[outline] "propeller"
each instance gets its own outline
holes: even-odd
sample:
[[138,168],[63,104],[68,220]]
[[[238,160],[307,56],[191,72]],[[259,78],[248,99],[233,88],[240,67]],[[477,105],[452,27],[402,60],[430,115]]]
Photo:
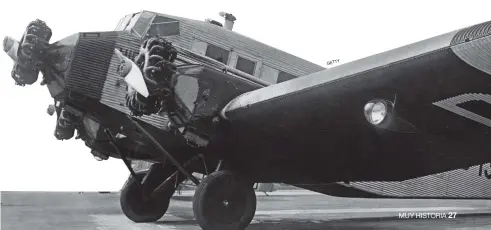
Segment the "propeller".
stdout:
[[13,38],[7,36],[7,37],[4,38],[3,43],[3,49],[11,58],[15,63],[18,60],[17,53],[19,45],[19,42],[17,41]]
[[125,82],[131,87],[133,88],[140,94],[146,98],[149,96],[149,91],[145,82],[144,77],[141,71],[137,65],[131,60],[123,55],[119,50],[115,49],[115,53],[118,57],[120,60],[120,73],[121,77],[124,77]]

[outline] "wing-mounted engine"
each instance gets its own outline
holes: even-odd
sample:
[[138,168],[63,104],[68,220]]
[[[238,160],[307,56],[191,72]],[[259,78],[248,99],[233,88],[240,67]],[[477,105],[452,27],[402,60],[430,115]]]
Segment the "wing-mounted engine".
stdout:
[[[177,130],[191,145],[198,146],[206,145],[207,141],[193,132],[192,117],[190,112],[176,94],[176,86],[178,82],[179,75],[176,66],[174,62],[177,57],[177,51],[171,43],[162,38],[151,38],[144,41],[140,49],[139,55],[135,59],[135,66],[129,67],[134,63],[130,61],[122,61],[123,65],[120,69],[121,75],[124,76],[128,86],[126,98],[126,104],[134,116],[139,116],[155,114],[166,114],[169,119],[169,128],[173,130]],[[139,73],[134,73],[134,67],[138,67]]]
[[37,19],[28,25],[20,41],[18,41],[11,37],[5,37],[3,41],[3,49],[11,58],[15,62],[10,76],[14,79],[16,85],[22,86],[34,84],[38,80],[38,76],[41,71],[43,78],[41,85],[47,85],[51,95],[54,98],[62,93],[66,84],[64,75],[68,68],[73,52],[73,48],[76,44],[76,40],[72,39],[64,39],[67,41],[59,41],[52,44],[49,43],[52,35],[52,30],[48,27],[44,21]]
[[17,85],[23,86],[27,84],[30,85],[37,81],[39,73],[46,65],[45,61],[47,60],[46,55],[47,57],[49,46],[50,48],[49,41],[52,35],[51,29],[47,26],[45,22],[38,19],[30,23],[25,30],[24,34],[19,42],[12,38],[6,37],[3,42],[4,50],[11,57],[15,63],[12,72],[12,77],[15,81]]
[[14,80],[16,85],[22,86],[34,84],[38,79],[39,73],[43,72],[43,79],[40,85],[47,85],[51,95],[55,100],[56,107],[53,105],[48,114],[52,115],[56,112],[58,118],[55,136],[59,139],[68,139],[72,137],[74,132],[73,123],[70,118],[72,116],[63,109],[63,96],[64,88],[66,84],[64,74],[67,69],[69,60],[72,53],[72,48],[76,43],[76,41],[69,41],[57,42],[53,44],[49,43],[52,35],[52,31],[44,21],[38,19],[29,23],[20,41],[10,37],[5,37],[3,43],[4,51],[10,56],[14,63],[11,75]]
[[135,116],[149,115],[163,111],[171,112],[176,110],[175,103],[173,103],[174,90],[176,83],[176,66],[174,62],[177,56],[177,52],[171,43],[161,38],[151,38],[143,42],[139,54],[134,61],[140,70],[143,76],[144,82],[137,82],[138,80],[133,80],[127,76],[125,77],[128,84],[128,92],[126,98],[126,104]]

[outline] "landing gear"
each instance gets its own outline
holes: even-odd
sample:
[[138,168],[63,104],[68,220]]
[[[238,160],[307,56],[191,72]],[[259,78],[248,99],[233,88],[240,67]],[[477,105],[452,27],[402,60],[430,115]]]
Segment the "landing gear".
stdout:
[[[200,183],[198,179],[191,174],[194,170],[188,170],[194,168],[192,163],[197,162],[198,156],[194,157],[182,165],[153,137],[136,121],[130,118],[137,129],[149,139],[174,167],[178,170],[173,174],[153,191],[167,192],[169,179],[174,177],[181,178],[174,184],[179,184],[183,182],[185,177],[198,186],[193,199],[193,209],[194,215],[198,223],[203,230],[243,230],[249,225],[254,217],[256,209],[256,197],[252,182],[246,180],[234,172],[227,170],[221,170],[222,161],[219,161],[216,171],[210,174]],[[114,137],[107,129],[106,134],[113,144],[116,150],[123,160],[135,179],[129,181],[121,195],[122,200],[121,205],[128,218],[136,222],[146,222],[155,221],[161,218],[165,213],[169,205],[169,199],[162,199],[169,196],[150,196],[151,200],[146,200],[143,192],[140,186],[140,176],[133,171],[124,155],[119,150]]]
[[250,224],[255,214],[256,208],[256,198],[253,183],[248,183],[240,178],[234,173],[230,171],[217,171],[207,176],[198,187],[195,193],[193,201],[193,212],[198,223],[203,230],[243,230]]
[[[171,162],[177,168],[176,172],[172,173],[174,169],[168,166],[164,168],[162,164],[153,164],[148,172],[142,172],[136,173],[132,168],[126,156],[120,149],[114,136],[109,129],[105,129],[105,133],[113,146],[116,152],[121,158],[130,172],[131,176],[121,192],[120,201],[123,212],[129,219],[135,222],[154,222],[160,219],[166,212],[169,206],[170,199],[175,192],[176,187],[174,185],[180,184],[186,178],[190,179],[198,185],[199,181],[187,171],[187,167],[192,168],[192,164],[199,157],[194,157],[182,165],[174,158],[142,127],[134,121],[136,126],[146,135]],[[160,180],[166,178],[165,181]]]
[[139,186],[141,186],[140,182],[144,177],[146,173],[145,172],[136,173],[137,178],[130,176],[125,186],[122,190],[120,197],[120,203],[123,213],[131,220],[138,223],[147,222],[154,222],[160,220],[167,211],[169,206],[171,195],[172,197],[173,192],[169,192],[170,195],[156,197],[154,196],[145,196]]

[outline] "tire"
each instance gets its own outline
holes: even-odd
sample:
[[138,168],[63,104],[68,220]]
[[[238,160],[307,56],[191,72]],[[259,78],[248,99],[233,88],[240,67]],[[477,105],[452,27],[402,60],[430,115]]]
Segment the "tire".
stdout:
[[235,174],[229,171],[217,171],[205,177],[198,187],[193,198],[193,212],[198,223],[203,230],[243,230],[250,224],[254,217],[256,210],[256,204],[257,202],[255,192],[252,185],[243,181]]
[[126,217],[134,222],[139,223],[155,222],[164,216],[168,209],[170,201],[170,196],[159,199],[152,199],[144,200],[137,183],[143,179],[147,172],[139,172],[137,174],[138,180],[136,180],[131,175],[121,192],[120,198],[120,202],[121,208]]

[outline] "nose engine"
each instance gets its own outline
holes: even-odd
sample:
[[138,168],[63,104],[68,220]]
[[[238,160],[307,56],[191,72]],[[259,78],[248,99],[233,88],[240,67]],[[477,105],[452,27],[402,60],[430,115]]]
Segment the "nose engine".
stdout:
[[38,19],[30,23],[27,27],[20,41],[20,42],[10,37],[5,37],[3,41],[3,49],[11,58],[14,62],[14,66],[11,75],[17,85],[23,86],[26,85],[30,85],[36,82],[40,71],[45,65],[46,56],[49,48],[49,41],[52,35],[51,29],[45,24],[45,22]]

